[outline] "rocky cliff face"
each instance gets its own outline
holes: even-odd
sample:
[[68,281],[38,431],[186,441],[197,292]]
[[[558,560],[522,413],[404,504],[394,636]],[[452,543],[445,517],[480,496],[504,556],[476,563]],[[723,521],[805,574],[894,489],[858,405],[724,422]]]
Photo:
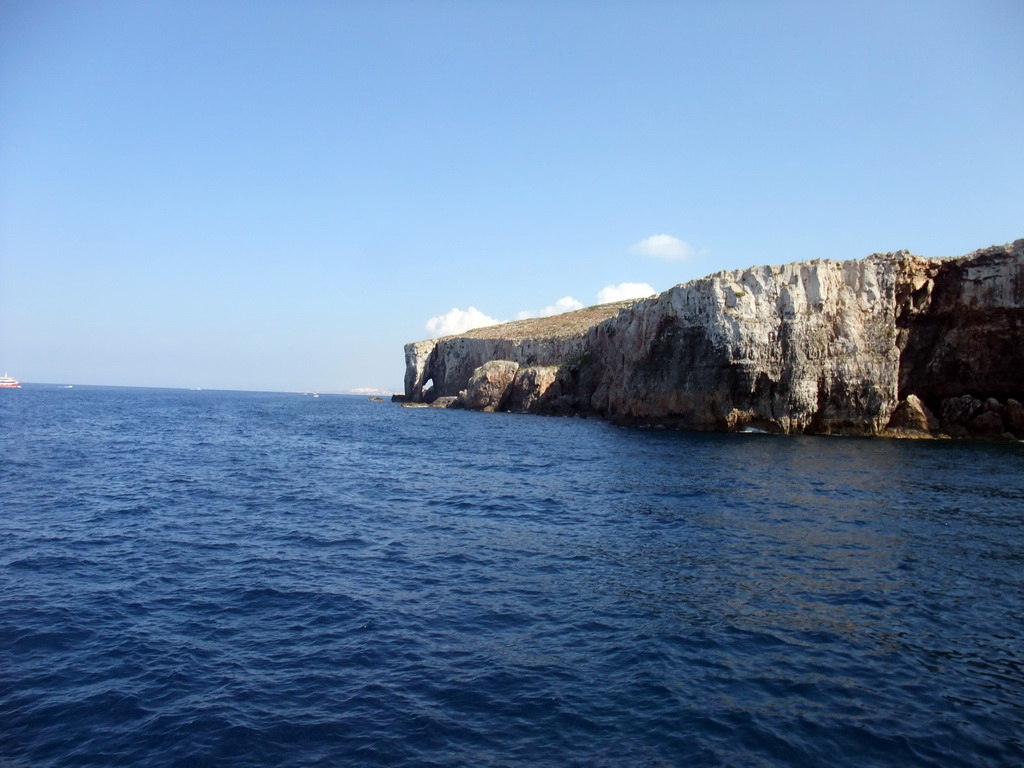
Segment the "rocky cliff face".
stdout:
[[559,366],[583,356],[588,350],[588,331],[597,324],[613,316],[631,302],[620,302],[585,309],[553,317],[525,320],[470,331],[463,334],[407,344],[405,348],[406,367],[405,382],[405,399],[414,402],[430,402],[440,397],[456,396],[465,389],[470,379],[479,367],[492,360],[508,360],[523,366]]
[[[511,324],[406,346],[406,396],[415,401],[447,395],[465,407],[600,415],[623,423],[651,423],[705,430],[735,430],[753,426],[770,431],[857,434],[945,434],[985,437],[1024,436],[1024,240],[954,259],[928,260],[900,251],[848,262],[817,261],[720,273],[676,287],[648,300],[587,310],[573,322],[561,320],[563,332],[551,333],[538,326]],[[507,361],[493,387],[481,384],[491,376],[480,367],[491,361]]]
[[897,354],[893,311],[898,255],[888,255],[841,263],[822,261],[721,273],[673,288],[631,312],[592,329],[593,356],[600,370],[590,406],[595,411],[621,421],[642,422],[655,420],[695,429],[733,429],[749,425],[785,432],[876,432],[885,426],[895,404]]
[[998,437],[1006,432],[1024,439],[1024,313],[1024,239],[1009,245],[985,249],[961,258],[935,261],[910,257],[902,262],[896,313],[899,350],[899,397],[917,395],[928,410],[938,415],[941,431],[955,436]]

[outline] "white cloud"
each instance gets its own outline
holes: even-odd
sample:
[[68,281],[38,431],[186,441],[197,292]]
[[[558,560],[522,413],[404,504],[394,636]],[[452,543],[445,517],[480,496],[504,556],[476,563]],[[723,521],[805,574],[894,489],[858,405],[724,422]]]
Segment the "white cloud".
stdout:
[[554,304],[547,306],[541,310],[537,311],[522,311],[517,314],[518,319],[526,319],[531,318],[546,317],[582,309],[584,305],[581,302],[570,296],[566,296],[557,300]]
[[426,323],[425,328],[431,333],[432,337],[437,337],[463,333],[471,329],[499,324],[500,321],[486,315],[471,305],[466,311],[454,308],[444,315],[430,318]]
[[686,260],[696,255],[696,249],[688,243],[672,236],[665,234],[659,234],[645,238],[632,246],[630,250],[644,255],[669,261]]
[[616,285],[609,285],[602,289],[598,294],[598,302],[602,304],[641,298],[655,295],[655,290],[649,285],[645,283],[637,283],[626,282]]

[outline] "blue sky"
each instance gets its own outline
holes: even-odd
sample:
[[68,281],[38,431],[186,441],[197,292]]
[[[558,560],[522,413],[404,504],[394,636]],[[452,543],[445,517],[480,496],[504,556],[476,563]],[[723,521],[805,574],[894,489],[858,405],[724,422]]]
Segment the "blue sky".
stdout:
[[599,301],[603,290],[629,282],[660,291],[714,271],[816,258],[844,259],[904,248],[925,256],[957,255],[1024,236],[1024,2],[991,0],[855,3],[722,1],[386,2],[0,1],[0,366],[23,381],[278,390],[400,389],[404,372],[403,343],[426,338],[471,311],[496,320]]

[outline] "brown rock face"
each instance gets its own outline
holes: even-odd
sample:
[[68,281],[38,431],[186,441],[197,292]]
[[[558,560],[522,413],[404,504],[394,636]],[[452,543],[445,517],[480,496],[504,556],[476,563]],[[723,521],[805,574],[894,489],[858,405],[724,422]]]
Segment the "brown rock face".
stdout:
[[901,277],[896,320],[899,335],[900,357],[899,385],[900,397],[915,393],[933,410],[941,410],[943,400],[967,394],[982,398],[993,397],[1001,401],[1024,397],[1024,239],[1010,245],[985,249],[961,258],[944,260],[906,259]]
[[915,395],[911,394],[897,405],[889,422],[888,429],[897,432],[927,435],[937,432],[939,425],[938,420],[921,400]]
[[999,413],[991,411],[985,411],[974,418],[968,425],[968,430],[971,436],[983,439],[1000,439],[1005,431],[1003,421]]
[[955,397],[942,400],[941,431],[953,437],[971,437],[990,440],[1024,438],[1024,409],[1019,402],[1011,398],[1004,404],[995,398],[989,398],[983,401],[970,395]]
[[982,402],[971,395],[963,395],[958,397],[947,398],[941,402],[941,428],[943,432],[955,437],[967,437],[969,433],[967,426],[982,410]]
[[1024,436],[1024,405],[1012,398],[1007,400],[1005,412],[1005,418],[1007,430],[1014,434]]
[[519,369],[515,377],[507,406],[509,410],[517,412],[540,412],[551,402],[553,398],[561,394],[561,388],[553,392],[552,388],[559,379],[559,368],[555,366],[530,366]]
[[[465,391],[459,402],[470,408],[598,415],[624,423],[653,423],[699,430],[736,430],[750,425],[771,431],[874,435],[889,430],[987,438],[1024,437],[1024,266],[1024,240],[953,259],[923,259],[904,252],[877,254],[854,262],[817,261],[718,273],[641,301],[592,308],[541,321],[524,321],[406,346],[406,398],[412,401],[427,401]],[[505,361],[499,368],[486,367],[493,361]]]
[[477,368],[470,378],[466,389],[459,396],[459,402],[464,408],[486,411],[494,411],[503,409],[511,392],[512,385],[519,367],[517,362],[505,360],[492,360]]

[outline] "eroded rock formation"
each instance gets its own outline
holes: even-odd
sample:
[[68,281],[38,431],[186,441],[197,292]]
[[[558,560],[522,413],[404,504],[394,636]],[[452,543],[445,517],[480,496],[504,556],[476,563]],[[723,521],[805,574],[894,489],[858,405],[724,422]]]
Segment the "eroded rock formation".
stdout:
[[481,409],[602,416],[623,423],[649,423],[703,430],[734,430],[751,427],[780,432],[970,436],[984,438],[1024,438],[1024,251],[1024,239],[954,259],[923,259],[902,251],[842,262],[823,260],[718,273],[673,288],[651,299],[592,308],[554,318],[512,323],[406,346],[406,398],[415,402],[445,398],[446,404]]
[[559,366],[584,356],[588,349],[588,332],[597,324],[614,316],[619,310],[629,306],[631,302],[620,302],[580,310],[553,317],[517,321],[487,328],[476,329],[463,334],[405,344],[406,373],[405,378],[405,397],[411,402],[430,402],[439,397],[456,396],[466,388],[470,379],[479,367],[492,360],[507,360],[523,366]]
[[696,429],[734,429],[749,425],[785,432],[877,432],[886,425],[896,402],[898,352],[895,347],[892,308],[895,289],[896,259],[879,255],[860,261],[838,262],[820,261],[721,273],[678,286],[593,329],[591,340],[598,381],[589,407],[616,420],[630,422],[656,421]]

